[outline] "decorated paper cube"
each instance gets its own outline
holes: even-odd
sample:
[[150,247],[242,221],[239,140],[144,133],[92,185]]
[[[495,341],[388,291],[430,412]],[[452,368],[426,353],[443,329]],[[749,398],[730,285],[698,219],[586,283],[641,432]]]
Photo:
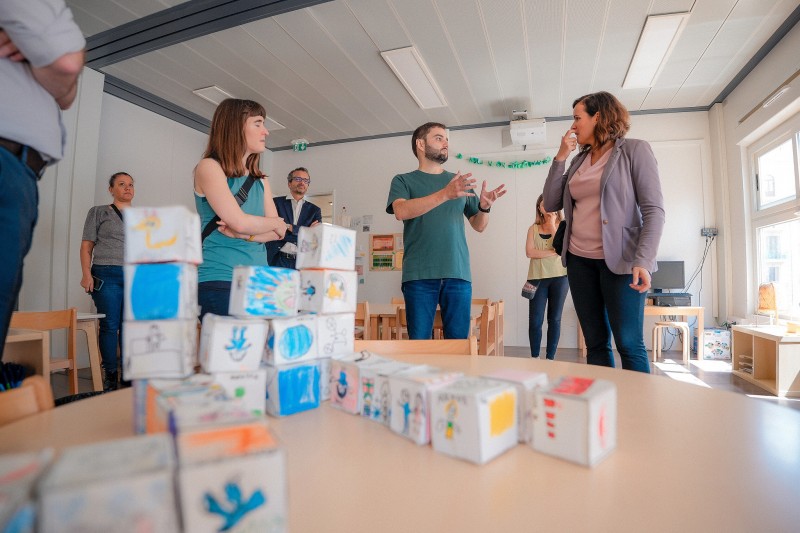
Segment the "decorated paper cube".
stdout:
[[530,444],[533,438],[533,424],[535,405],[535,394],[536,390],[547,385],[548,381],[547,374],[539,372],[532,372],[507,368],[497,370],[484,376],[491,379],[507,382],[516,386],[518,395],[518,415],[517,419],[519,430],[519,442]]
[[434,369],[421,372],[414,372],[410,374],[398,373],[389,376],[389,380],[393,404],[391,408],[390,427],[393,431],[421,445],[428,444],[430,440],[430,415],[431,395],[441,388],[462,377],[461,373]]
[[233,400],[239,401],[247,410],[256,414],[265,414],[267,369],[265,368],[258,368],[260,369],[237,372],[218,372],[214,374],[214,379],[218,383],[225,389],[227,396]]
[[53,460],[54,453],[52,447],[41,451],[0,455],[0,531],[7,533],[33,533],[35,529],[36,508],[33,493],[34,484]]
[[206,372],[227,372],[257,370],[260,366],[263,359],[269,327],[268,321],[261,319],[243,319],[225,316],[220,316],[209,313],[203,317],[202,330],[199,355],[201,365]]
[[360,413],[364,416],[388,426],[392,407],[391,392],[389,385],[389,376],[399,372],[405,372],[430,370],[432,368],[425,365],[415,365],[398,361],[388,360],[377,365],[365,366],[360,371],[361,392]]
[[295,316],[298,312],[300,275],[298,271],[291,269],[263,266],[237,266],[234,270],[229,305],[229,313],[234,316],[246,317],[253,316],[266,318],[287,317]]
[[125,279],[125,320],[195,319],[198,314],[197,291],[198,283],[197,266],[185,263],[161,263],[157,264],[124,265]]
[[134,430],[136,434],[165,432],[169,429],[170,413],[176,406],[184,404],[203,404],[212,402],[219,403],[227,401],[228,397],[222,386],[214,382],[212,376],[205,374],[196,374],[184,379],[138,379],[133,382],[134,412]]
[[208,427],[176,435],[176,443],[180,459],[179,482],[184,531],[269,532],[287,531],[287,509],[288,511],[285,456],[262,421],[244,425]]
[[43,533],[94,531],[173,533],[180,530],[173,478],[175,463],[172,440],[168,434],[157,434],[112,441],[106,441],[65,449],[39,486],[40,504],[39,531]]
[[271,319],[267,342],[266,361],[271,365],[279,365],[315,359],[319,356],[317,337],[317,315],[301,315],[291,318]]
[[297,269],[318,268],[326,268],[353,271],[355,267],[355,253],[356,231],[339,226],[324,223],[311,227],[300,227],[298,235],[298,251],[296,265]]
[[125,263],[133,263],[183,262],[197,264],[202,263],[200,216],[183,206],[171,206],[169,207],[128,207],[123,214],[125,229]]
[[440,453],[463,459],[479,464],[485,463],[518,444],[517,408],[517,390],[513,384],[480,378],[471,378],[460,379],[434,392],[431,403],[431,427],[433,448]]
[[357,305],[357,273],[353,271],[333,270],[326,269],[322,270],[300,270],[301,281],[300,302],[299,307],[301,311],[309,311],[317,313],[354,313]]
[[359,414],[362,408],[361,404],[363,396],[361,378],[362,369],[371,366],[378,366],[391,360],[366,352],[362,352],[332,360],[331,365],[331,385],[330,400],[332,406],[353,414]]
[[547,387],[536,392],[536,416],[534,420],[534,434],[532,446],[535,450],[587,466],[593,466],[612,452],[616,445],[617,399],[616,387],[612,382],[604,380],[578,377],[562,377]]
[[319,357],[330,357],[342,355],[348,355],[354,353],[354,339],[355,317],[354,313],[336,313],[338,314],[320,315],[317,316],[317,341]]
[[267,365],[267,380],[266,407],[267,413],[273,416],[286,416],[319,407],[320,403],[320,378],[319,365],[317,361],[310,361],[286,365],[274,366]]
[[331,392],[331,369],[332,359],[329,357],[322,357],[318,359],[320,374],[320,402],[329,401]]
[[149,378],[185,378],[194,372],[195,360],[197,349],[197,330],[196,319],[184,320],[125,321],[123,339],[124,346],[123,375],[126,380]]
[[705,328],[702,335],[703,347],[702,346],[703,359],[718,360],[731,360],[731,332],[723,328]]

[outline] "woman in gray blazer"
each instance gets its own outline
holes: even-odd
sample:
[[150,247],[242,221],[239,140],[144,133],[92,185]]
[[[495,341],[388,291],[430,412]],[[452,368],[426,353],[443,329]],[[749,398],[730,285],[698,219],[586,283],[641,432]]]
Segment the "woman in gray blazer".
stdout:
[[[615,367],[610,339],[612,333],[624,368],[649,373],[650,368],[643,337],[644,303],[651,280],[650,273],[656,270],[656,256],[665,220],[662,194],[656,161],[651,148],[646,141],[625,138],[629,125],[629,113],[611,93],[599,92],[577,98],[573,104],[573,124],[564,136],[544,186],[544,208],[549,212],[564,210],[566,226],[562,264],[567,267],[569,284],[576,311],[586,340],[588,364]],[[580,150],[565,170],[567,157],[579,144]]]

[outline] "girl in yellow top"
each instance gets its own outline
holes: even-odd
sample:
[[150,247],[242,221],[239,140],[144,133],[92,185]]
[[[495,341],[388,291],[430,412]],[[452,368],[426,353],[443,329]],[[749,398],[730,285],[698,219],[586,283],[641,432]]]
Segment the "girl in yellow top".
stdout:
[[526,255],[530,260],[528,275],[528,281],[537,286],[534,298],[529,301],[529,338],[532,357],[538,358],[539,356],[545,310],[547,307],[547,335],[546,358],[550,360],[554,359],[560,335],[561,316],[568,289],[566,270],[562,265],[561,258],[553,249],[552,242],[557,228],[563,217],[562,212],[548,213],[543,208],[543,196],[540,195],[536,203],[536,218],[534,224],[528,229],[526,243]]

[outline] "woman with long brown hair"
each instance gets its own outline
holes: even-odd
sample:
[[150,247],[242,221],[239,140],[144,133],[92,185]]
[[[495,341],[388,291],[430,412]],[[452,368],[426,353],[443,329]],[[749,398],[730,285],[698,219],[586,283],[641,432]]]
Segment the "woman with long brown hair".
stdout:
[[227,315],[233,269],[237,265],[256,266],[267,266],[267,259],[263,243],[283,238],[287,226],[277,214],[269,184],[259,167],[260,155],[265,149],[268,132],[264,125],[266,115],[264,107],[251,100],[225,99],[216,109],[211,125],[208,144],[203,157],[194,170],[194,191],[196,207],[201,219],[201,226],[214,231],[204,231],[202,248],[203,262],[198,269],[199,290],[198,295],[202,316],[209,312],[220,315]]

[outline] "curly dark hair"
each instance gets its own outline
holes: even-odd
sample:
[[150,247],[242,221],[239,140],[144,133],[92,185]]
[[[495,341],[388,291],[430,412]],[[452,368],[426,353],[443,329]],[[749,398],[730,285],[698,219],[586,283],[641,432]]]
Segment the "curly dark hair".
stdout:
[[[573,102],[573,108],[580,103],[584,104],[587,114],[591,117],[599,113],[598,121],[594,130],[594,137],[597,145],[601,146],[610,140],[614,140],[624,137],[630,127],[630,116],[624,105],[613,95],[604,91],[583,95]],[[582,145],[581,152],[591,149],[591,145]]]

